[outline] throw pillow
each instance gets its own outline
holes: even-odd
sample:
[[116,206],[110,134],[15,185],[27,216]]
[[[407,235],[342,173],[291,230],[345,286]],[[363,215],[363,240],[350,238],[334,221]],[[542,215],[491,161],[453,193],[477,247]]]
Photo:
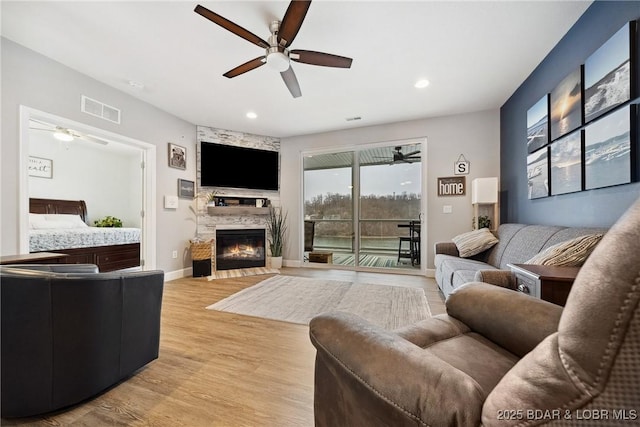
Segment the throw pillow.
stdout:
[[526,264],[552,265],[555,266],[582,266],[593,250],[602,238],[603,234],[591,234],[578,237],[552,246],[542,251],[527,261]]
[[464,258],[473,256],[490,248],[500,241],[490,232],[488,228],[482,228],[474,231],[464,233],[454,237],[452,240],[455,244],[459,252],[459,256]]

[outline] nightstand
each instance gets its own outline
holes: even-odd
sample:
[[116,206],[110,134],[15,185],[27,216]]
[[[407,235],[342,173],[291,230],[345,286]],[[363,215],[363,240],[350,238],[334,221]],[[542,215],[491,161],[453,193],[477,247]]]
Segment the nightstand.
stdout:
[[528,264],[508,264],[508,266],[514,274],[516,278],[517,290],[530,295],[559,305],[564,306],[574,281],[581,267],[569,267],[551,266]]

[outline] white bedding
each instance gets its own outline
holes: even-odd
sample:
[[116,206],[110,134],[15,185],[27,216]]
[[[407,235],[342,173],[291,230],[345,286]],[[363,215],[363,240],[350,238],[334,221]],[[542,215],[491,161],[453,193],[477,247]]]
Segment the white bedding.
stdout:
[[51,229],[33,229],[29,230],[29,252],[50,251],[74,248],[78,248],[136,243],[140,243],[140,238],[141,230],[137,228],[117,228],[95,227],[81,227],[77,228]]

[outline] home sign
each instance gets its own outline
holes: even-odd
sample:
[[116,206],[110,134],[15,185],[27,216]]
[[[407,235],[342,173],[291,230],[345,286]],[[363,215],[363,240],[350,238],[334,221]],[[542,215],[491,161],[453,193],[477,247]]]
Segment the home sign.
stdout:
[[441,177],[437,178],[438,194],[439,197],[444,196],[464,196],[466,193],[466,180],[464,176],[457,176],[453,177]]

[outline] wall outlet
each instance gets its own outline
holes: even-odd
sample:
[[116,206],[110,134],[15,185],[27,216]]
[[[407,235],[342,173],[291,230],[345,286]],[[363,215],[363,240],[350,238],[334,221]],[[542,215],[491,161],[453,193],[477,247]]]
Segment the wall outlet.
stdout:
[[443,213],[448,214],[452,213],[452,205],[443,205]]
[[178,251],[176,250],[175,249],[172,253],[172,258],[176,259],[178,256]]

